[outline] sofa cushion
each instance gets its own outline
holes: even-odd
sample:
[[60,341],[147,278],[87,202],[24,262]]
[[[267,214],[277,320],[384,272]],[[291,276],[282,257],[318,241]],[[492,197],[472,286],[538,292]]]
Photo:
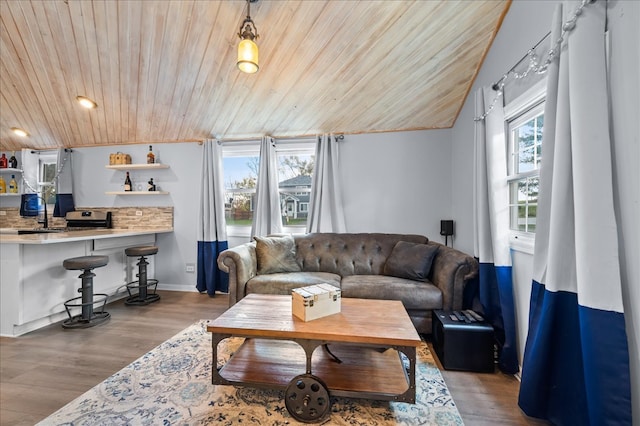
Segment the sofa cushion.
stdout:
[[260,237],[254,237],[256,244],[257,270],[257,274],[268,274],[286,272],[299,272],[301,269],[296,261],[295,244],[293,237],[288,235],[282,236]]
[[386,261],[384,269],[384,274],[407,279],[423,281],[427,280],[430,272],[433,259],[438,250],[438,246],[425,244],[419,244],[403,241],[399,241],[394,247],[389,257]]
[[356,234],[342,233],[313,233],[302,235],[293,235],[296,243],[296,255],[298,263],[304,272],[328,272],[337,274],[343,277],[351,275],[381,275],[386,261],[398,241],[408,241],[416,243],[427,243],[428,239],[424,236],[407,234],[360,233]]
[[442,292],[434,285],[430,282],[423,282],[394,277],[379,275],[351,275],[353,276],[343,277],[341,283],[342,297],[391,300],[401,300],[407,310],[414,309],[426,310],[433,309],[442,309]]
[[290,295],[292,289],[323,283],[327,283],[339,288],[341,283],[340,276],[332,273],[316,272],[293,272],[289,273],[277,273],[265,275],[258,275],[249,280],[246,284],[245,290],[246,294],[256,293],[261,294],[271,294]]

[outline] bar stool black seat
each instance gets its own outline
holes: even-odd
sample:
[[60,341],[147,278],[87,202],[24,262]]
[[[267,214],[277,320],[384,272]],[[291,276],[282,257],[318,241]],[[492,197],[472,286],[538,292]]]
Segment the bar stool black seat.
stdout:
[[[155,255],[158,251],[158,247],[154,246],[138,246],[125,249],[125,254],[130,257],[139,257],[139,261],[137,265],[139,268],[137,276],[139,280],[130,282],[126,286],[130,296],[124,301],[125,305],[138,305],[136,306],[147,305],[160,300],[160,295],[156,293],[158,280],[147,278],[147,267],[148,263],[145,256]],[[139,290],[135,295],[131,292],[135,289]],[[152,288],[150,293],[149,288]]]
[[[110,313],[103,311],[108,298],[108,294],[93,294],[93,277],[96,276],[92,271],[93,269],[106,266],[109,260],[108,256],[81,256],[63,260],[63,267],[68,270],[81,270],[84,272],[78,277],[82,279],[82,285],[77,291],[83,295],[67,300],[64,304],[66,310],[69,318],[63,321],[62,326],[65,328],[88,328],[102,323],[106,321],[110,318]],[[70,308],[77,308],[81,307],[81,314],[76,315],[72,315]],[[102,304],[99,310],[94,310],[94,305]]]

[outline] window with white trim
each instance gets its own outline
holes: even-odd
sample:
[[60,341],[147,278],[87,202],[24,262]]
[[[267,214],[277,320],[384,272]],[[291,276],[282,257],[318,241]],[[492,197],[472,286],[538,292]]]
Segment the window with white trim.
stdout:
[[305,141],[278,141],[276,147],[278,162],[279,189],[283,228],[285,232],[296,233],[303,233],[306,229],[308,214],[308,206],[310,199],[311,185],[315,160],[315,140]]
[[[304,140],[276,141],[276,149],[278,168],[280,203],[282,215],[283,231],[289,233],[304,233],[306,228],[312,178],[315,156],[315,139]],[[231,142],[223,144],[223,168],[225,195],[225,214],[228,234],[234,236],[248,236],[250,232],[254,210],[254,201],[258,175],[260,147],[258,141],[248,141],[246,142]]]
[[544,101],[540,100],[517,116],[507,121],[508,133],[508,168],[510,227],[512,231],[534,234],[536,227],[537,207],[539,188],[539,173],[542,156],[542,140],[544,121]]
[[223,145],[223,167],[225,198],[225,218],[229,234],[236,228],[250,228],[252,223],[254,202],[258,174],[259,154],[259,142],[238,142]]

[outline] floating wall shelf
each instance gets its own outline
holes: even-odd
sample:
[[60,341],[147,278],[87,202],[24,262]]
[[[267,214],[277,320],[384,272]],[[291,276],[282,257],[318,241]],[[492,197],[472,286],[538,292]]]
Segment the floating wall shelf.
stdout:
[[170,193],[166,191],[107,191],[109,192],[105,192],[105,194],[110,195],[167,195]]
[[104,166],[108,169],[121,170],[129,170],[152,169],[166,169],[170,166],[166,164],[156,163],[150,164],[132,164],[110,165]]

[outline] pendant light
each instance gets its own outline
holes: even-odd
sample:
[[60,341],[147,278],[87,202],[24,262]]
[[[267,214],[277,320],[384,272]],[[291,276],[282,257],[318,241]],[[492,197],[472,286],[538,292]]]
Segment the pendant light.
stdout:
[[250,3],[258,1],[256,0],[247,0],[247,15],[240,27],[240,31],[238,34],[241,40],[238,46],[238,54],[237,65],[240,70],[246,73],[252,74],[257,72],[259,68],[258,61],[258,47],[254,40],[256,40],[259,36],[255,25],[250,16]]

